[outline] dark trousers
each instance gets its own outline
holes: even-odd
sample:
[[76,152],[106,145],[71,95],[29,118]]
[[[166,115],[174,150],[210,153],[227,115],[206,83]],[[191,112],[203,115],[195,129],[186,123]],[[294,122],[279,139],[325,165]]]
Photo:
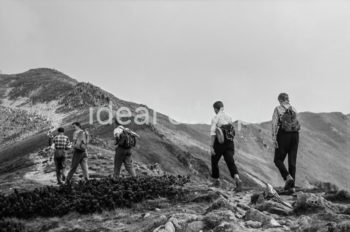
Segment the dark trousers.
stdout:
[[[288,177],[286,176],[291,175],[295,181],[296,172],[296,168],[297,154],[299,142],[299,133],[297,132],[285,132],[281,130],[280,130],[277,135],[278,148],[275,151],[274,163],[279,170],[284,180]],[[288,171],[284,163],[285,159],[288,154]]]
[[211,156],[212,172],[212,177],[216,179],[220,178],[219,167],[218,165],[221,158],[223,156],[229,170],[232,178],[237,174],[238,174],[238,171],[233,157],[235,152],[234,148],[234,144],[232,141],[228,141],[223,144],[220,144],[216,141],[214,145],[214,149],[216,154],[213,156]]
[[59,183],[63,180],[65,180],[65,165],[66,155],[64,150],[55,150],[54,155],[54,161],[56,170],[56,174],[57,180]]
[[76,149],[74,149],[71,166],[71,168],[68,174],[67,178],[67,182],[71,182],[70,181],[77,169],[80,164],[83,173],[84,179],[87,180],[89,179],[88,166],[87,159],[87,153],[85,152],[80,151]]
[[121,169],[122,164],[124,163],[125,168],[132,177],[135,177],[136,175],[135,171],[133,167],[131,156],[131,149],[126,149],[118,146],[116,149],[114,164],[114,176],[115,178],[119,177]]

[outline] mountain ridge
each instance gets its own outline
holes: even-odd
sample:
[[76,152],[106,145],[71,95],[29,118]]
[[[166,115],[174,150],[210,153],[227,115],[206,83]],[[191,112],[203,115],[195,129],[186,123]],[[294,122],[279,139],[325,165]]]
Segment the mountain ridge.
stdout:
[[[131,128],[140,133],[143,138],[135,151],[134,157],[136,161],[146,163],[158,162],[163,166],[165,171],[191,174],[199,177],[199,179],[208,178],[210,173],[209,140],[209,125],[201,123],[197,124],[190,124],[182,123],[178,125],[170,124],[168,115],[157,113],[157,124],[150,123],[144,126],[130,125]],[[319,113],[303,112],[299,114],[302,122],[301,143],[299,154],[299,167],[297,179],[302,186],[308,186],[314,182],[322,180],[336,183],[340,186],[350,188],[344,177],[350,171],[343,165],[348,163],[348,159],[345,154],[350,148],[346,141],[350,140],[349,132],[343,124],[337,122],[349,123],[348,118],[343,114],[338,112],[330,113]],[[135,117],[135,108],[142,105],[151,112],[151,123],[153,118],[153,110],[144,105],[122,100],[90,83],[78,82],[69,82],[71,87],[66,91],[49,99],[58,103],[48,110],[50,113],[61,116],[55,125],[63,125],[71,133],[69,126],[72,121],[80,121],[91,130],[100,145],[113,151],[112,131],[113,125],[89,125],[89,107],[96,109],[100,106],[107,106],[111,102],[114,109],[121,106],[128,106]],[[273,148],[271,138],[271,126],[269,121],[264,123],[243,124],[237,133],[235,141],[236,149],[236,161],[244,179],[248,185],[261,185],[262,180],[276,185],[282,184],[282,181],[273,162]],[[16,144],[8,145],[5,150],[0,150],[0,160],[4,157],[10,157],[7,153],[11,152],[16,157],[25,156],[28,149],[33,152],[40,150],[46,144],[45,133],[41,132]],[[18,99],[9,97],[9,93],[13,90],[8,77],[5,83],[2,73],[0,77],[0,82],[6,84],[6,90],[2,85],[2,92],[8,92],[2,95],[0,99],[8,107],[23,109],[26,105],[32,109],[41,104],[47,105],[46,91],[40,93],[44,96],[39,96],[41,100],[35,102],[21,101],[19,105],[14,103]],[[328,153],[332,153],[336,159],[334,165],[339,167],[329,178],[319,170],[327,169]],[[28,71],[31,79],[38,76],[43,80],[46,72],[55,75],[59,72],[44,69]],[[23,86],[17,84],[26,94],[19,94],[21,98],[31,98],[31,91],[36,90],[33,85],[24,82]],[[222,176],[229,180],[229,174],[225,164],[221,163]],[[47,83],[48,89],[57,84],[56,82],[51,83],[52,76]],[[318,167],[308,167],[304,165],[316,163]],[[43,131],[49,128],[39,128]],[[103,118],[107,117],[104,113]],[[52,96],[51,92],[48,96]]]

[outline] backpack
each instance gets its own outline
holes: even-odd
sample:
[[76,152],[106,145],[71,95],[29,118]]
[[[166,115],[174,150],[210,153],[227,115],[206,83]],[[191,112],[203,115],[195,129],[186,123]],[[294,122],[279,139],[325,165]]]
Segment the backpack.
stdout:
[[75,144],[74,148],[82,152],[85,152],[87,150],[89,142],[90,142],[91,138],[91,137],[88,131],[86,130],[84,130],[79,132],[77,140]]
[[228,124],[226,125],[222,125],[221,127],[217,127],[216,130],[217,139],[220,144],[226,143],[224,142],[226,141],[232,141],[234,140],[235,132],[234,126],[232,124]]
[[288,132],[295,132],[299,131],[301,127],[299,121],[297,120],[297,116],[295,111],[293,110],[291,106],[288,108],[286,108],[286,110],[284,114],[280,116],[280,127],[283,131]]
[[123,148],[128,149],[132,148],[136,146],[136,136],[129,131],[128,129],[124,129],[122,133],[121,133],[117,142],[118,145]]

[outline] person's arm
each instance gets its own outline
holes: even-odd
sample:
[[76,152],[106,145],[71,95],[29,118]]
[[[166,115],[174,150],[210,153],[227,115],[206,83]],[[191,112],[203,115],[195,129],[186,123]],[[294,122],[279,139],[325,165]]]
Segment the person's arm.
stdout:
[[140,138],[140,137],[136,132],[132,131],[131,132],[132,134],[138,138]]
[[68,137],[67,137],[66,141],[65,150],[67,150],[71,148],[72,146],[72,145]]
[[217,122],[216,117],[212,119],[210,133],[210,138],[211,136],[210,143],[210,151],[211,155],[215,155],[214,145],[216,137],[216,128]]
[[276,107],[273,114],[272,119],[272,139],[275,146],[277,149],[277,136],[278,130],[279,124],[278,126],[279,120],[279,116],[277,107]]

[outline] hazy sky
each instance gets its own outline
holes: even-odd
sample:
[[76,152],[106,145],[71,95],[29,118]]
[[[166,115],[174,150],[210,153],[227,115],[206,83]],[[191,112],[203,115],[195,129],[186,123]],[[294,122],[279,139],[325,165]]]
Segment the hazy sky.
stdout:
[[178,120],[186,122],[209,122],[212,115],[212,103],[219,99],[225,102],[226,109],[236,119],[253,122],[270,120],[279,92],[285,91],[290,94],[291,102],[300,111],[326,112],[335,111],[350,113],[350,1],[311,1],[305,0],[283,1],[235,1],[199,0],[117,1],[97,0],[37,1],[0,0],[0,70],[4,73],[19,73],[32,68],[43,67],[55,68],[80,81],[90,82],[97,85],[123,99],[143,103]]

